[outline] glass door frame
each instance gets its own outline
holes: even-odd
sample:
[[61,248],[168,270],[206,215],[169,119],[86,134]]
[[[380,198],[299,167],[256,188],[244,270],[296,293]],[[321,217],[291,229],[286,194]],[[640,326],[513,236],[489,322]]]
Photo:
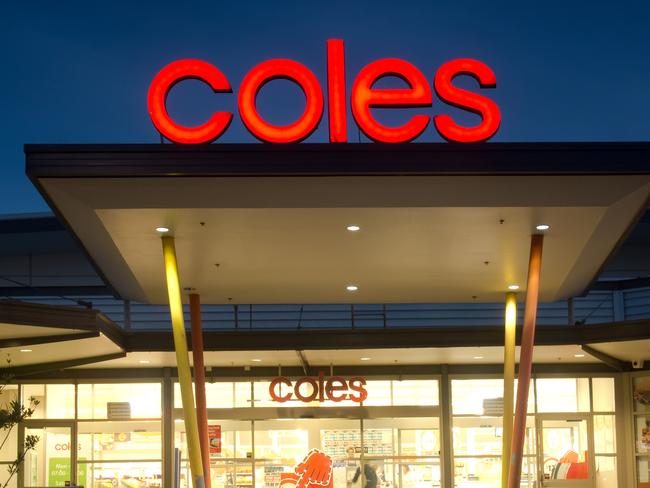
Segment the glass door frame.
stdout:
[[[77,468],[78,454],[77,450],[78,442],[78,432],[76,420],[59,420],[37,419],[27,419],[18,425],[18,448],[20,453],[24,449],[25,429],[40,429],[52,427],[70,428],[70,466],[71,486],[77,486]],[[24,462],[17,474],[17,488],[25,488],[24,481]],[[39,439],[40,443],[44,439]]]
[[[535,416],[535,423],[537,442],[537,468],[538,480],[541,487],[547,487],[552,488],[556,487],[577,488],[595,488],[595,451],[594,438],[593,413],[537,413]],[[587,431],[588,466],[589,474],[588,478],[584,480],[544,480],[544,458],[543,435],[543,422],[547,420],[586,421]]]

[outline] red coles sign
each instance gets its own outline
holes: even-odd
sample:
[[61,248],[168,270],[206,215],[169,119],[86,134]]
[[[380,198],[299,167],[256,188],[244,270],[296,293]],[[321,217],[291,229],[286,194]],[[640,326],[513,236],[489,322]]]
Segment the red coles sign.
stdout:
[[368,394],[365,388],[366,380],[360,376],[347,379],[337,376],[325,377],[322,371],[317,377],[303,377],[294,382],[286,377],[277,377],[270,382],[269,389],[269,394],[274,401],[284,403],[294,398],[307,403],[315,401],[323,402],[326,398],[334,402],[340,402],[347,399],[360,403],[366,399]]
[[[253,135],[264,142],[281,143],[299,142],[309,136],[320,123],[324,108],[323,90],[316,76],[305,65],[289,59],[273,59],[261,63],[250,70],[242,80],[237,98],[239,114],[244,124]],[[388,127],[372,116],[371,108],[432,107],[433,100],[430,82],[418,68],[404,60],[386,57],[366,65],[355,78],[350,95],[351,110],[355,121],[361,131],[374,141],[389,143],[407,142],[419,136],[427,127],[431,119],[430,115],[416,114],[400,127]],[[152,81],[148,95],[148,109],[154,125],[163,136],[174,142],[188,144],[210,143],[224,133],[232,120],[233,114],[229,112],[216,112],[204,123],[195,127],[188,127],[175,122],[166,110],[167,95],[175,84],[186,79],[197,79],[209,85],[215,93],[231,93],[232,89],[228,79],[217,67],[201,60],[181,60],[173,62],[162,69]],[[454,86],[452,82],[457,75],[469,75],[477,81],[480,88],[495,88],[496,78],[492,70],[482,62],[471,59],[456,59],[443,64],[434,75],[433,86],[438,98],[447,104],[478,114],[481,118],[481,123],[470,127],[461,126],[448,115],[442,114],[433,116],[433,124],[440,135],[448,141],[463,142],[478,142],[487,140],[495,134],[500,124],[500,111],[495,102],[482,95]],[[347,109],[344,44],[343,40],[328,40],[327,45],[327,105],[330,143],[347,143]],[[290,124],[281,126],[269,123],[257,112],[256,97],[265,84],[275,79],[286,79],[298,85],[305,95],[306,102],[304,112]],[[408,84],[407,88],[391,89],[373,88],[377,81],[388,76],[398,77]]]

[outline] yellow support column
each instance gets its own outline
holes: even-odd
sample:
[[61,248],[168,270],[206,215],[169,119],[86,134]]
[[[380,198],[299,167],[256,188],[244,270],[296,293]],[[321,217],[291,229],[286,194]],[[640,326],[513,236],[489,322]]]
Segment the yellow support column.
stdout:
[[507,488],[510,461],[512,437],[514,408],[515,355],[516,339],[516,329],[517,307],[516,294],[513,292],[506,293],[505,306],[505,329],[504,352],[504,378],[503,411],[503,421],[502,438],[503,442],[502,455],[502,488]]
[[194,483],[194,488],[204,488],[204,478],[199,437],[197,417],[194,401],[192,386],[192,381],[184,320],[178,270],[174,242],[174,238],[170,236],[162,236],[162,242],[170,311],[180,387],[190,466]]

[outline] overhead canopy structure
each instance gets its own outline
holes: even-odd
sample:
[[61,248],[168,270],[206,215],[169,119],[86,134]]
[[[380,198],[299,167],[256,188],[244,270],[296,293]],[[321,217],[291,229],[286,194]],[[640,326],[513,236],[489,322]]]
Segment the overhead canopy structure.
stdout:
[[24,376],[47,371],[97,363],[125,357],[124,334],[120,327],[95,310],[88,310],[70,307],[54,306],[6,300],[0,300],[0,348],[4,354],[2,368],[10,368],[10,374]]
[[[509,284],[525,285],[530,235],[540,223],[551,225],[545,243],[540,300],[553,301],[582,294],[645,208],[650,194],[650,143],[530,144],[499,143],[465,146],[445,144],[379,145],[214,145],[191,147],[168,145],[130,145],[26,146],[28,175],[85,248],[97,268],[122,298],[164,304],[166,295],[157,227],[168,227],[175,238],[182,286],[198,290],[204,303],[360,303],[501,301]],[[345,230],[352,223],[362,227],[356,234]],[[354,294],[345,290],[348,283],[359,286]]]

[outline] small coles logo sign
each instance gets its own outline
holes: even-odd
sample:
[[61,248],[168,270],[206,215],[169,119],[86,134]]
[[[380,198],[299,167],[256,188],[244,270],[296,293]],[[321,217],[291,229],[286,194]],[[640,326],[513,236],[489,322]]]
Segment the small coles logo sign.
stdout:
[[[431,83],[420,70],[409,62],[396,58],[385,58],[370,63],[360,70],[353,82],[349,102],[354,119],[360,130],[374,142],[401,143],[411,141],[424,132],[431,120],[438,133],[448,141],[468,143],[486,141],[498,131],[501,117],[497,104],[485,96],[454,86],[453,81],[457,76],[467,75],[477,80],[479,88],[496,88],[496,76],[488,66],[480,61],[466,58],[457,59],[444,63],[433,76],[433,90],[442,102],[479,115],[481,120],[477,125],[469,127],[459,125],[449,114],[439,114],[432,117],[424,114],[414,115],[401,126],[393,127],[380,123],[372,114],[371,108],[423,108],[433,106]],[[242,80],[237,97],[239,115],[246,128],[261,141],[273,143],[293,143],[303,141],[318,127],[324,112],[324,96],[322,87],[313,72],[301,63],[288,59],[271,59],[253,67]],[[163,136],[176,143],[191,144],[209,143],[220,137],[227,129],[233,118],[232,112],[216,112],[203,124],[193,127],[181,125],[170,116],[166,108],[167,96],[175,84],[187,79],[198,79],[210,86],[215,93],[232,93],[233,89],[225,75],[214,65],[200,60],[188,59],[173,62],[163,68],[154,78],[148,91],[148,109],[154,125]],[[344,41],[330,39],[327,43],[327,81],[326,85],[329,139],[332,143],[347,143],[347,92]],[[305,110],[291,124],[279,126],[269,123],[257,112],[256,97],[265,84],[276,79],[288,80],[299,86],[305,97]],[[407,84],[406,88],[389,89],[373,87],[380,79],[391,76],[399,78]]]
[[294,382],[287,377],[282,376],[274,378],[269,385],[269,393],[273,401],[283,403],[294,398],[305,403],[316,401],[322,402],[327,399],[337,403],[347,399],[360,404],[367,398],[368,394],[365,388],[366,380],[362,377],[353,377],[348,379],[338,376],[325,377],[322,371],[317,377],[304,376]]

